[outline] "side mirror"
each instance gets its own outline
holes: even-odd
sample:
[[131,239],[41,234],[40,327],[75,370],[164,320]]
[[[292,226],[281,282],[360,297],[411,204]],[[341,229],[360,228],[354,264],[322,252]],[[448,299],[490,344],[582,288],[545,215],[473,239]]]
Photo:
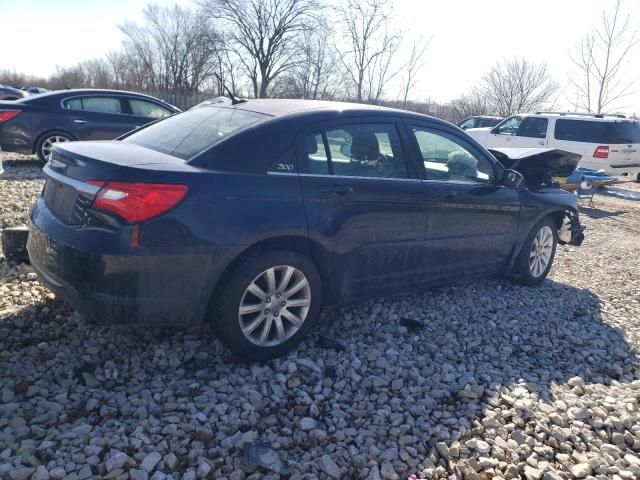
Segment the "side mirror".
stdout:
[[503,180],[503,185],[514,188],[518,188],[524,180],[524,177],[521,173],[514,170],[507,169],[504,173]]
[[343,143],[340,148],[340,151],[343,156],[347,157],[351,157],[351,144]]
[[498,134],[500,133],[498,128],[496,127],[495,127],[490,130],[491,135],[492,134]]

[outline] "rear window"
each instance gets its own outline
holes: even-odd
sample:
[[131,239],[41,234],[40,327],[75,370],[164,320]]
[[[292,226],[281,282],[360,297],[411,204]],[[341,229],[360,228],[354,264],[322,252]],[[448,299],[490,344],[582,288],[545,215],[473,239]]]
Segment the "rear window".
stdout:
[[640,124],[637,122],[626,121],[616,122],[603,122],[579,120],[561,119],[557,119],[555,129],[555,138],[559,140],[604,144],[623,144],[640,143]]
[[270,116],[262,114],[230,108],[224,108],[204,106],[168,118],[130,135],[121,141],[130,143],[185,159],[189,158],[206,149],[235,132],[247,127],[267,120]]

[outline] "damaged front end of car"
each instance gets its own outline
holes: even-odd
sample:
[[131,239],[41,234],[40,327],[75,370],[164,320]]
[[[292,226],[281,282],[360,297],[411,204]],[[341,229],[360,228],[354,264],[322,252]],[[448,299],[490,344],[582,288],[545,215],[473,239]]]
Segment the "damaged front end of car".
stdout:
[[553,179],[557,177],[568,177],[577,167],[582,155],[556,149],[542,148],[505,148],[489,150],[504,167],[519,172],[524,177],[523,181],[527,188],[538,200],[544,198],[549,204],[563,207],[562,211],[557,211],[554,215],[558,224],[558,243],[579,246],[583,243],[585,226],[581,224],[579,219],[578,204],[575,196],[561,189],[560,185]]
[[580,223],[578,212],[566,210],[562,223],[558,231],[558,243],[562,245],[568,244],[569,245],[580,246],[584,240],[584,231],[586,227]]

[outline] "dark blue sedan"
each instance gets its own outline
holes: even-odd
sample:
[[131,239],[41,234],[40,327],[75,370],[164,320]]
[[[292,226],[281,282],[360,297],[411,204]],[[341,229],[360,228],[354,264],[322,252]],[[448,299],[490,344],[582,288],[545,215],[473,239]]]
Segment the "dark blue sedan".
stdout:
[[538,150],[519,156],[497,152],[505,162],[528,175],[526,166],[534,165],[530,182],[515,170],[508,170],[491,154],[454,125],[429,117],[402,111],[342,103],[283,100],[252,100],[240,103],[216,100],[136,131],[116,141],[72,143],[54,146],[46,171],[45,190],[32,208],[28,252],[44,283],[75,308],[101,322],[168,324],[211,322],[223,344],[245,359],[263,360],[283,355],[300,342],[316,323],[322,306],[378,295],[387,295],[469,276],[504,274],[530,285],[541,283],[550,271],[557,243],[579,244],[583,239],[575,198],[552,183],[549,175],[574,168],[580,156],[558,151]]
[[36,153],[43,164],[50,158],[53,143],[79,140],[110,140],[155,120],[178,113],[180,110],[156,98],[140,94],[115,90],[77,89],[48,92],[9,102],[0,101],[0,150],[28,154]]

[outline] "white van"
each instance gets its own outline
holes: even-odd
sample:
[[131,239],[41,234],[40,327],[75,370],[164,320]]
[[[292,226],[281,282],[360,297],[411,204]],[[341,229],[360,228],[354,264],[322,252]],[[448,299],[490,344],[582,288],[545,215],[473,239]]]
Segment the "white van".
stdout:
[[604,170],[607,174],[617,176],[631,176],[640,182],[640,123],[620,115],[610,115],[552,112],[539,112],[531,114],[520,114],[511,116],[492,128],[478,128],[465,131],[486,148],[519,148],[542,147],[555,148],[583,155],[579,166]]

